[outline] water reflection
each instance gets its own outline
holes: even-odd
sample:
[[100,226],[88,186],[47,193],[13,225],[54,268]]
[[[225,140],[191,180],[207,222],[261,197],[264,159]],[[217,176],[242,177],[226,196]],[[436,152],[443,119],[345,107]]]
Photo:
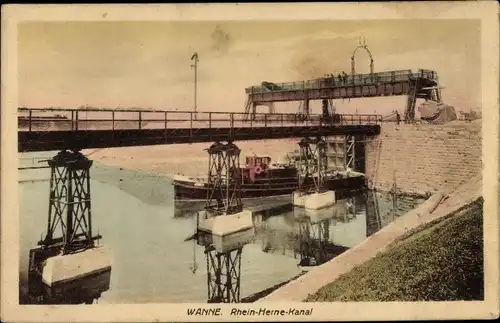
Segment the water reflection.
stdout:
[[260,243],[263,252],[276,252],[296,258],[300,267],[305,271],[309,267],[321,264],[332,259],[345,251],[350,247],[366,239],[367,230],[366,215],[365,196],[361,194],[355,197],[339,200],[334,206],[315,211],[292,207],[286,211],[269,210],[258,212],[254,215],[254,223],[256,230],[256,242]]
[[45,305],[46,304],[90,304],[97,303],[103,292],[110,289],[111,268],[85,277],[58,284],[51,286],[44,284],[39,275],[30,275],[28,283],[28,299],[21,303]]
[[[183,209],[175,209],[172,185],[158,184],[149,177],[142,177],[138,174],[123,176],[124,171],[98,166],[92,173],[92,203],[95,226],[99,228],[105,242],[113,251],[113,284],[109,287],[109,278],[102,277],[103,284],[89,278],[78,282],[79,287],[58,290],[29,287],[30,300],[21,303],[68,304],[96,302],[97,298],[100,303],[161,303],[204,302],[207,298],[207,275],[203,248],[193,248],[193,241],[183,241],[192,235],[196,225],[194,218],[187,215],[175,217]],[[392,203],[379,193],[376,204],[378,211],[374,212],[374,203],[361,194],[352,200],[354,207],[350,209],[328,208],[315,215],[308,214],[302,209],[294,209],[290,203],[279,203],[271,210],[255,213],[253,218],[256,231],[255,240],[244,248],[241,269],[241,297],[245,298],[297,276],[301,270],[297,267],[303,259],[314,258],[316,262],[322,262],[361,242],[393,219]],[[48,203],[49,182],[36,182],[19,184],[21,227],[20,292],[22,299],[26,299],[28,292],[28,252],[39,240],[41,228],[46,227]],[[199,268],[194,275],[190,268],[194,259]],[[46,170],[35,170],[39,179]],[[160,203],[151,203],[158,196],[162,197]],[[403,214],[404,210],[396,212],[396,216]]]
[[380,216],[380,210],[377,201],[376,190],[367,190],[364,194],[365,199],[366,215],[367,213],[366,222],[366,236],[368,237],[380,230],[383,226],[382,220]]

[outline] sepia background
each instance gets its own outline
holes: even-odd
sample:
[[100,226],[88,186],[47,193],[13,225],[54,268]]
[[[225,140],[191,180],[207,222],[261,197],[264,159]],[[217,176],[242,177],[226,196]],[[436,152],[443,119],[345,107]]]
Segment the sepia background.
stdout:
[[[97,22],[22,22],[18,28],[19,105],[30,107],[76,107],[82,105],[105,107],[139,107],[169,110],[193,110],[193,71],[190,67],[192,54],[197,51],[200,57],[198,80],[199,84],[198,103],[199,111],[221,111],[244,112],[245,88],[266,81],[278,83],[311,79],[332,73],[350,72],[351,56],[360,39],[364,38],[374,58],[375,72],[423,68],[437,71],[444,89],[443,95],[447,103],[462,110],[481,109],[480,20],[444,20],[409,19],[405,20],[343,21],[338,20],[262,21],[153,22],[149,21]],[[383,114],[402,108],[405,98],[369,99],[370,104],[354,99],[343,109],[368,113],[377,112]],[[356,68],[358,73],[369,73],[369,56],[363,51],[357,51]],[[279,112],[295,111],[296,107],[283,105]]]
[[[76,108],[83,106],[106,108],[138,108],[177,111],[194,111],[194,78],[191,57],[195,51],[199,54],[197,107],[199,111],[245,112],[246,88],[267,81],[276,83],[306,80],[343,72],[350,73],[352,53],[359,43],[365,41],[373,55],[375,72],[423,68],[437,71],[444,102],[455,107],[456,112],[481,111],[481,27],[480,20],[399,19],[395,20],[356,20],[190,21],[34,22],[20,23],[18,31],[18,62],[19,106]],[[166,175],[180,173],[194,176],[205,173],[203,145],[189,146],[157,146],[146,150],[135,147],[99,150],[93,153],[93,158],[111,165]],[[352,114],[357,113],[386,115],[397,109],[402,115],[406,102],[406,96],[397,96],[334,101],[338,113]],[[265,142],[241,142],[244,153],[270,154],[274,160],[280,160],[283,155],[296,148],[293,140],[282,140],[280,144]],[[358,50],[355,57],[357,73],[368,73],[370,60],[366,51]],[[297,113],[299,103],[275,103],[276,113]],[[311,101],[312,113],[320,113],[320,101]],[[259,106],[257,112],[267,112],[267,107]],[[192,161],[182,162],[187,155]]]

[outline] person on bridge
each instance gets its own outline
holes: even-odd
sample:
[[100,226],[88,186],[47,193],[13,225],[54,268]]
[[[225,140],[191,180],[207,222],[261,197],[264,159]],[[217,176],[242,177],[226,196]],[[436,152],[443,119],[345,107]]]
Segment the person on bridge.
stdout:
[[343,82],[346,83],[347,83],[347,79],[348,75],[343,71],[342,70],[342,74]]
[[396,124],[399,125],[401,120],[400,116],[398,111],[396,111]]

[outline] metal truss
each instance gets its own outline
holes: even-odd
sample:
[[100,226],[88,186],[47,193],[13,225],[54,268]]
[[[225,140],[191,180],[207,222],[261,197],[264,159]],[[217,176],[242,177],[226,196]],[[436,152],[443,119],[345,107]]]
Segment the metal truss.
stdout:
[[245,121],[252,120],[256,120],[257,112],[257,106],[262,105],[267,106],[268,108],[268,114],[275,114],[275,109],[274,102],[267,102],[260,104],[256,102],[253,102],[247,98],[245,106],[245,115],[243,116],[243,120]]
[[299,244],[300,264],[305,266],[320,265],[328,260],[327,248],[329,241],[329,229],[330,221],[329,219],[313,224],[308,217],[299,220],[298,222],[299,230]]
[[419,85],[419,80],[417,79],[415,80],[410,80],[409,83],[409,92],[407,95],[407,104],[405,109],[404,122],[407,123],[411,123],[413,122],[415,118],[415,114],[416,102]]
[[91,194],[90,187],[90,168],[93,162],[79,152],[73,151],[61,151],[55,157],[48,161],[51,171],[49,205],[47,232],[45,238],[38,243],[43,247],[59,250],[62,254],[66,254],[74,252],[78,250],[90,248],[94,246],[94,240],[101,238],[92,234]]
[[[205,142],[251,140],[293,138],[355,134],[376,135],[380,133],[380,123],[381,117],[376,115],[339,115],[335,122],[340,124],[330,125],[324,123],[320,115],[310,115],[306,123],[301,116],[296,114],[290,115],[272,115],[265,114],[258,116],[259,120],[247,123],[228,120],[225,125],[214,126],[208,119],[208,127],[187,127],[180,128],[172,127],[157,129],[114,129],[79,131],[69,130],[46,131],[34,129],[30,131],[18,131],[18,152],[61,150],[66,149],[80,149],[157,145]],[[202,122],[200,115],[196,122]]]
[[355,142],[356,144],[355,136],[351,135],[347,135],[346,137],[345,135],[345,165],[346,169],[348,168],[352,169],[356,169],[355,163],[356,163],[355,149],[356,147]]
[[237,213],[242,211],[243,205],[241,199],[241,193],[240,189],[241,181],[239,162],[240,149],[234,144],[230,142],[226,143],[217,142],[207,149],[209,156],[208,186],[206,203],[205,208],[207,212],[207,216],[212,216],[225,215]]
[[240,302],[240,283],[241,263],[242,247],[225,253],[218,253],[212,248],[208,248],[205,250],[207,265],[208,300],[209,303],[236,303]]
[[298,174],[299,176],[299,183],[298,187],[300,192],[307,194],[313,192],[323,192],[326,188],[325,184],[327,168],[327,154],[326,156],[327,143],[321,138],[319,137],[315,139],[305,138],[299,142],[300,153]]

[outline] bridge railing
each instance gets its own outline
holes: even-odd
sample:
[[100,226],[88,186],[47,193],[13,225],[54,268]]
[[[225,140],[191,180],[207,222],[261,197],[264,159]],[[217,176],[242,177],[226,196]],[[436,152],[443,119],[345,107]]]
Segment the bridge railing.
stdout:
[[93,108],[85,109],[35,109],[19,108],[18,113],[18,127],[20,131],[67,131],[90,130],[169,129],[219,128],[268,127],[319,126],[354,124],[377,124],[382,122],[382,116],[373,114],[337,115],[325,118],[321,115],[284,114],[280,113],[268,114],[264,113],[252,115],[241,113],[215,112],[152,111],[130,110],[124,109],[106,110]]
[[437,72],[431,70],[419,69],[416,73],[409,69],[407,70],[399,70],[386,72],[382,72],[370,74],[342,75],[331,75],[330,77],[326,77],[305,81],[278,83],[268,82],[264,82],[260,85],[247,88],[244,90],[248,94],[253,94],[304,90],[315,90],[335,87],[365,85],[375,85],[381,83],[387,83],[402,82],[417,79],[427,79],[433,81],[438,81]]

